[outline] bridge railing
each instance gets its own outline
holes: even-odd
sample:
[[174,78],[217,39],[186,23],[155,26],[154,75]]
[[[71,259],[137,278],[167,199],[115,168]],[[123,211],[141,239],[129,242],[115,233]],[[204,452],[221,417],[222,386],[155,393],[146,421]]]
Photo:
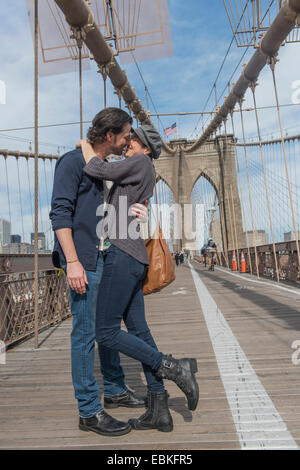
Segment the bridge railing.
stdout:
[[[242,252],[244,256],[246,265],[246,271],[260,277],[263,277],[277,280],[276,271],[276,265],[274,257],[273,244],[267,244],[249,248],[241,248],[237,250],[232,250],[225,253],[217,253],[216,260],[217,265],[232,269],[233,265],[233,257],[235,255],[237,270],[241,271]],[[288,281],[300,284],[300,281],[296,241],[291,241],[287,242],[275,243],[277,261],[279,273],[279,279],[283,281]],[[195,258],[199,261],[204,257],[198,256]],[[207,261],[209,265],[210,260]]]
[[[33,290],[34,274],[31,270],[30,272],[12,273],[0,276],[0,339],[8,346],[33,335],[35,331],[34,298]],[[38,303],[39,307],[38,326],[39,331],[62,321],[70,315],[70,309],[67,285],[64,273],[58,276],[58,270],[52,269],[39,271],[38,288]]]

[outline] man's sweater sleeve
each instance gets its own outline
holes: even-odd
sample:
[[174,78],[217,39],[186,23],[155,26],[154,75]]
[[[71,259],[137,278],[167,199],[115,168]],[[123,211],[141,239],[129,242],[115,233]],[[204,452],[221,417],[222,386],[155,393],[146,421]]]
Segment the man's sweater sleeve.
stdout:
[[79,186],[82,179],[82,165],[76,156],[67,155],[58,162],[55,170],[54,181],[51,205],[51,211],[49,215],[52,223],[53,231],[64,228],[73,228],[73,218]]
[[142,155],[135,155],[119,162],[111,162],[111,163],[104,161],[97,157],[92,158],[89,163],[85,166],[83,171],[87,174],[97,179],[105,179],[121,184],[133,184],[143,180],[144,178],[147,166],[147,161],[144,159],[150,157]]

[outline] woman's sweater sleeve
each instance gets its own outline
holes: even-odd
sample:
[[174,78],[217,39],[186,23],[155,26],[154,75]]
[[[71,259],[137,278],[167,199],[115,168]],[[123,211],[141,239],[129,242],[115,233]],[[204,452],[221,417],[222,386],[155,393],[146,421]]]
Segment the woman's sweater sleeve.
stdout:
[[133,184],[143,180],[147,167],[145,159],[150,157],[144,155],[135,155],[119,162],[106,162],[97,157],[92,158],[88,164],[84,167],[83,171],[90,176],[97,179],[103,179],[112,181],[121,184]]

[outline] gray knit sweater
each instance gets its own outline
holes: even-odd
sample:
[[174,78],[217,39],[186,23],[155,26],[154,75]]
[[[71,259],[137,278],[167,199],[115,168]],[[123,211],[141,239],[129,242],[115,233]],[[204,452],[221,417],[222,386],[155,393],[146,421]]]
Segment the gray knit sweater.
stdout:
[[141,236],[139,223],[137,222],[136,217],[130,214],[130,206],[136,203],[140,203],[144,204],[153,194],[154,182],[154,168],[150,157],[146,155],[135,155],[119,162],[106,162],[97,157],[92,158],[88,164],[84,167],[84,172],[93,178],[113,181],[114,184],[110,190],[107,201],[109,207],[105,219],[105,225],[102,229],[106,230],[107,236],[110,242],[117,247],[142,263],[148,265],[149,261],[144,241]]

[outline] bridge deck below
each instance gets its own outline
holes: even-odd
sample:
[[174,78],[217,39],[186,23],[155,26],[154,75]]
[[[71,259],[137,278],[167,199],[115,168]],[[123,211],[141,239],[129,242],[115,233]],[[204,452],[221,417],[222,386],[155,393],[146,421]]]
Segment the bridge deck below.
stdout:
[[[40,334],[40,348],[33,351],[33,341],[29,340],[7,352],[6,365],[0,365],[0,449],[104,449],[114,451],[118,449],[230,449],[253,448],[294,448],[300,445],[300,366],[292,363],[292,343],[300,338],[300,290],[295,287],[282,290],[269,281],[258,283],[248,274],[241,278],[219,267],[213,273],[195,262],[192,271],[188,265],[176,267],[176,281],[160,293],[146,297],[147,316],[153,335],[160,350],[177,356],[193,356],[197,358],[199,370],[197,374],[200,392],[198,409],[193,413],[188,410],[184,396],[172,382],[165,382],[170,396],[169,403],[174,422],[174,430],[171,434],[154,431],[135,431],[117,438],[106,437],[80,431],[78,427],[77,407],[73,395],[70,368],[69,339],[71,319]],[[122,355],[128,386],[137,393],[145,393],[145,383],[140,364]],[[110,409],[110,414],[121,420],[139,416],[144,410]],[[96,375],[100,383],[99,365],[96,361]]]

